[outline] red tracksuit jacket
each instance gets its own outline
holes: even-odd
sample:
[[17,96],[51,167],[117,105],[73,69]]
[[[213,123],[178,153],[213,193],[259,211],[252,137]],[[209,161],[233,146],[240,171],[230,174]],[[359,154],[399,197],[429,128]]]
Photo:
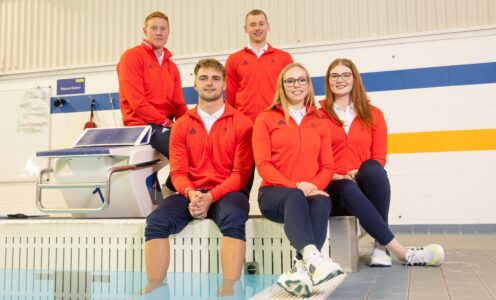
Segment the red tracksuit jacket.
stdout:
[[258,114],[271,105],[275,92],[278,77],[282,69],[293,61],[289,53],[278,49],[274,48],[269,44],[266,52],[259,58],[247,47],[230,55],[226,62],[226,102],[247,116],[254,122]]
[[309,106],[299,127],[291,117],[288,125],[285,121],[283,111],[279,108],[263,112],[258,116],[253,128],[253,145],[254,157],[257,169],[263,180],[261,186],[281,186],[295,188],[298,182],[304,181],[313,183],[318,189],[323,190],[331,181],[333,174],[333,162],[331,144],[331,137],[325,116],[321,114],[317,116],[312,113],[317,112],[315,107]]
[[371,106],[373,125],[372,129],[365,128],[356,117],[350,127],[348,134],[346,134],[342,126],[338,123],[323,109],[324,105],[323,101],[320,102],[322,106],[319,110],[328,117],[328,125],[330,129],[332,137],[332,146],[334,161],[335,173],[344,175],[351,170],[358,169],[363,162],[369,159],[373,159],[377,161],[385,167],[387,150],[387,128],[385,120],[381,111],[377,107]]
[[252,124],[248,118],[233,108],[226,104],[224,113],[213,125],[208,135],[204,124],[197,112],[196,108],[189,111],[175,123],[171,131],[170,156],[171,179],[178,192],[186,196],[186,191],[190,189],[209,189],[214,202],[228,193],[239,191],[245,187],[250,177],[253,164],[253,157],[251,144]]
[[182,116],[187,110],[186,106],[182,93],[180,74],[177,67],[169,58],[173,55],[164,47],[164,56],[162,66],[159,62],[149,41],[143,40],[142,44],[133,48],[129,49],[122,55],[117,67],[117,71],[119,79],[119,92],[121,111],[123,119],[124,125],[128,126],[154,124],[168,126],[173,119]]

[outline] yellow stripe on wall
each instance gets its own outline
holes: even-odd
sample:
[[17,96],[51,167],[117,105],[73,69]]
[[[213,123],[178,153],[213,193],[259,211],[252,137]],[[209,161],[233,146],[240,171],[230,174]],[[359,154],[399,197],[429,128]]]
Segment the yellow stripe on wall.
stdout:
[[431,152],[471,151],[486,150],[496,150],[496,129],[481,129],[477,130],[438,131],[430,132],[397,133],[388,135],[388,154],[412,153]]

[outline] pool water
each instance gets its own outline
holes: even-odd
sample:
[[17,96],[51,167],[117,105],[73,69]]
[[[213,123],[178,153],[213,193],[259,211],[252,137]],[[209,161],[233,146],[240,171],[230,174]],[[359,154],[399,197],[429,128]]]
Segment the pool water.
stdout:
[[163,285],[147,295],[140,297],[134,295],[146,285],[146,274],[139,272],[111,272],[62,270],[58,271],[50,270],[35,270],[25,269],[21,270],[11,269],[0,269],[0,287],[1,299],[116,299],[246,299],[251,297],[274,284],[277,279],[277,275],[251,275],[243,274],[240,280],[233,285],[233,295],[221,297],[217,295],[222,282],[222,274],[195,273],[168,273]]

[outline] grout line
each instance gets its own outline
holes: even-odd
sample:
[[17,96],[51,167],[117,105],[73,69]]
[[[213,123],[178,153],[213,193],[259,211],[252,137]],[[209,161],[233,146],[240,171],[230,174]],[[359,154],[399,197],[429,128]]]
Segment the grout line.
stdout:
[[[496,297],[491,291],[481,278],[480,278],[478,273],[470,266],[468,268],[475,276],[479,281],[482,286],[486,292],[492,299],[496,299]],[[485,253],[483,254],[487,256]],[[489,259],[492,261],[490,258]]]
[[411,298],[412,286],[412,268],[409,268],[408,273],[408,285],[407,298],[409,299]]
[[452,292],[451,292],[447,283],[446,277],[445,275],[444,268],[443,266],[439,266],[440,270],[443,280],[443,282],[445,286],[445,288],[448,294],[449,299],[453,299],[453,297]]
[[484,253],[484,254],[492,263],[496,264],[496,261],[486,254],[485,250]]
[[368,299],[368,298],[374,289],[378,282],[378,278],[379,278],[381,273],[382,273],[384,268],[379,268],[379,269],[375,276],[374,275],[374,279],[367,292],[365,295],[364,299]]

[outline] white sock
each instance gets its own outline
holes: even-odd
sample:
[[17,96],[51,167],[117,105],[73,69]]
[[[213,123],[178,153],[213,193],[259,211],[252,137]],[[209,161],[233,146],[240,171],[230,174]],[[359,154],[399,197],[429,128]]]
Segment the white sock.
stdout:
[[303,257],[304,262],[307,263],[309,258],[321,255],[320,251],[319,251],[315,245],[311,244],[309,244],[302,249],[301,253]]

